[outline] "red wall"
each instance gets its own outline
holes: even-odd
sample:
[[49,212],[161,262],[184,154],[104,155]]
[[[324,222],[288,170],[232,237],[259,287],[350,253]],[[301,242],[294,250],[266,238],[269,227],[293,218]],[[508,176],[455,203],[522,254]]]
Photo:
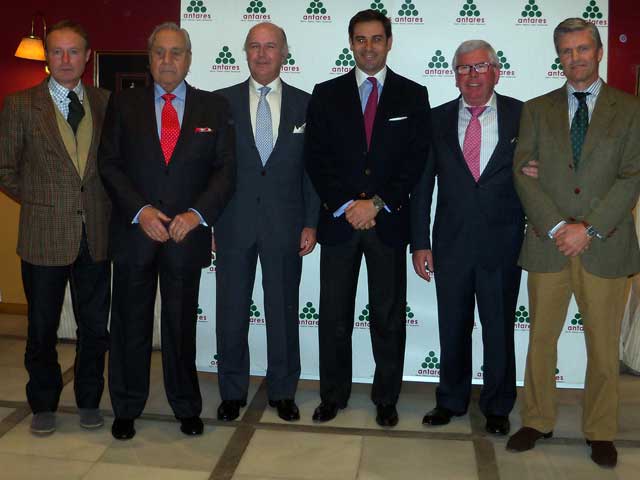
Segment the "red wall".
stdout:
[[[635,93],[636,85],[636,70],[640,63],[640,9],[637,0],[610,0],[609,15],[609,20],[608,79],[609,83],[630,93]],[[626,43],[621,42],[619,37],[623,34],[627,37]]]
[[[75,20],[84,25],[90,36],[93,50],[146,50],[146,40],[153,27],[165,21],[179,21],[180,0],[29,0],[14,0],[2,6],[3,26],[0,30],[0,73],[0,101],[9,93],[35,85],[45,78],[44,63],[16,58],[14,54],[21,38],[29,33],[32,13],[43,12],[48,25],[52,25],[57,21],[68,18]],[[91,84],[93,75],[93,61],[91,60],[85,72],[84,81]],[[36,35],[42,36],[41,23],[36,23]]]

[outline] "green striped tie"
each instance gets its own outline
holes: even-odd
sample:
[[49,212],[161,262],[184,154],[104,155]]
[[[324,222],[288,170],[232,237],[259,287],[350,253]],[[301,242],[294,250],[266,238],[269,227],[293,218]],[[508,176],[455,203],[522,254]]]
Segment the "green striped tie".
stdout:
[[571,124],[570,133],[574,163],[574,167],[577,171],[579,165],[584,141],[587,131],[589,123],[589,114],[586,99],[588,92],[574,92],[573,94],[579,102],[578,108],[574,116]]

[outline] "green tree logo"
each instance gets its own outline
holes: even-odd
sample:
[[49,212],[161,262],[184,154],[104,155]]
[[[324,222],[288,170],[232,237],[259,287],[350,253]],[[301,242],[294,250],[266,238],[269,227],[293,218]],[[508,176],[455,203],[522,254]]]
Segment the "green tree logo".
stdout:
[[336,67],[337,66],[351,67],[355,66],[355,60],[354,60],[350,50],[347,48],[343,48],[341,52],[335,62]]
[[216,59],[215,60],[215,64],[233,65],[236,61],[231,52],[228,46],[223,46]]
[[570,320],[571,325],[576,326],[580,325],[581,327],[583,324],[583,322],[582,317],[580,313],[576,313],[574,317]]
[[466,0],[460,12],[460,17],[480,17],[480,12],[476,5],[474,0]]
[[326,14],[328,10],[324,7],[323,2],[319,1],[311,1],[308,8],[306,9],[306,13],[309,14]]
[[558,56],[555,60],[554,63],[550,66],[551,70],[556,71],[563,71],[563,67]]
[[249,4],[246,9],[246,12],[250,14],[253,13],[253,14],[266,13],[267,10],[264,4],[265,3],[260,0],[253,0],[249,2]]
[[585,10],[582,14],[582,17],[587,20],[601,19],[603,18],[603,14],[597,4],[597,0],[590,0],[585,8]]
[[402,17],[403,16],[407,17],[414,16],[418,16],[419,12],[415,6],[411,1],[407,1],[405,0],[402,4],[398,12],[398,16]]
[[362,311],[358,318],[361,321],[368,322],[369,320],[369,305],[368,303]]
[[251,319],[256,319],[260,318],[261,314],[257,307],[252,298],[250,308],[249,315]]
[[410,306],[407,303],[406,307],[405,312],[406,310],[406,319],[413,319],[415,315],[414,314],[411,310]]
[[216,252],[211,251],[211,266],[215,267],[216,266],[217,258]]
[[204,314],[203,313],[203,311],[199,304],[198,305],[197,310],[197,314],[200,315]]
[[521,13],[521,17],[525,18],[542,17],[542,12],[536,3],[536,0],[528,0],[527,4],[525,5],[523,10]]
[[496,52],[496,53],[498,57],[500,69],[509,70],[511,66],[506,57],[503,51],[500,50]]
[[191,0],[188,5],[186,9],[187,13],[205,13],[207,12],[207,8],[205,5],[203,0]]
[[384,5],[381,1],[375,0],[369,5],[372,10],[376,10],[380,12],[381,14],[386,16],[387,15],[387,11],[384,6]]
[[429,351],[428,355],[425,358],[424,362],[421,364],[422,368],[429,369],[439,369],[440,365],[439,360],[434,351]]
[[298,317],[302,320],[319,320],[319,314],[314,306],[312,302],[306,302],[306,303]]
[[524,306],[520,306],[516,309],[515,314],[515,323],[524,324],[528,324],[530,323],[529,314],[527,310]]
[[449,67],[448,63],[443,55],[441,50],[435,50],[434,54],[431,59],[431,60],[428,64],[429,69],[430,68],[445,68],[445,69]]
[[215,353],[213,357],[216,362],[219,358],[217,353],[216,354]]
[[283,64],[283,66],[292,66],[296,64],[296,62],[291,53],[289,53],[286,58]]

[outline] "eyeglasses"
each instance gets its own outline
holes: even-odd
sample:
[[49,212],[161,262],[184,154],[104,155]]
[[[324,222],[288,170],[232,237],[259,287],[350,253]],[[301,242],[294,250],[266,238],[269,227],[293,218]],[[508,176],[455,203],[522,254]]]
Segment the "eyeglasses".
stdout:
[[471,73],[471,69],[475,70],[478,74],[482,74],[487,73],[492,64],[488,62],[482,62],[484,63],[479,63],[472,65],[457,65],[455,68],[456,72],[461,75],[467,75]]

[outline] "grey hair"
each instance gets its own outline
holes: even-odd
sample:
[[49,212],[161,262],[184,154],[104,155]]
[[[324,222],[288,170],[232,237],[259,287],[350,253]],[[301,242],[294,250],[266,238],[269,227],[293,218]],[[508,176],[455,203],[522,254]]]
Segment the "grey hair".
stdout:
[[163,30],[167,30],[179,32],[183,34],[185,39],[186,47],[188,53],[191,53],[192,48],[189,34],[187,30],[179,27],[176,23],[172,22],[166,22],[156,26],[150,35],[148,39],[148,51],[150,52],[152,48],[153,44],[158,33]]
[[253,29],[254,29],[260,26],[268,25],[272,26],[282,35],[283,45],[281,53],[285,58],[289,52],[289,48],[286,34],[283,28],[271,22],[261,22],[251,27],[246,36],[243,48],[246,53],[248,44],[249,37]]
[[567,18],[559,24],[554,30],[553,37],[556,53],[559,53],[559,42],[561,37],[566,34],[581,31],[589,31],[589,32],[596,43],[598,49],[603,47],[599,31],[595,24],[584,20],[580,18]]
[[493,47],[487,42],[483,40],[468,40],[461,43],[456,50],[453,56],[452,63],[452,68],[455,70],[457,63],[458,56],[478,50],[484,50],[488,53],[491,64],[499,68],[500,63],[497,55]]

